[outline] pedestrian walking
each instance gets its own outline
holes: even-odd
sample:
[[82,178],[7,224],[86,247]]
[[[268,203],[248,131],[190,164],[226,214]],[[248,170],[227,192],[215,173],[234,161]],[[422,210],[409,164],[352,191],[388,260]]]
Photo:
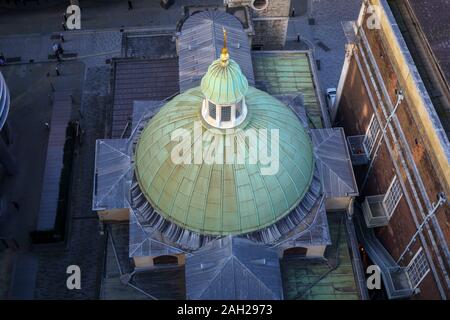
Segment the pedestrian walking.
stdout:
[[53,43],[52,48],[55,55],[57,54],[59,48],[57,43],[55,43],[57,42]]
[[133,8],[133,6],[132,1],[128,1],[128,10],[132,10]]
[[300,38],[301,40],[300,35],[298,32],[297,37],[297,42],[300,42]]
[[57,46],[57,50],[59,54],[63,54],[64,50],[61,43],[58,43]]
[[65,13],[63,13],[63,21],[66,22],[67,22],[67,14]]
[[47,122],[45,122],[44,125],[48,131],[49,129],[50,131],[50,124]]
[[62,27],[64,31],[67,31],[67,27],[66,26],[65,21],[62,22]]
[[295,17],[295,8],[292,8],[291,17]]
[[59,70],[58,66],[55,67],[56,76],[60,76],[61,74]]
[[65,41],[64,35],[61,33],[60,35],[60,39],[63,44]]

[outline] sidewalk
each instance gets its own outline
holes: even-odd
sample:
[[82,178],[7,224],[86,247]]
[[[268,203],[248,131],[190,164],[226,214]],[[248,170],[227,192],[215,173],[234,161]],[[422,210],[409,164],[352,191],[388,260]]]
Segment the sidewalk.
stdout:
[[[80,0],[81,14],[81,26],[82,30],[130,27],[175,27],[177,22],[182,16],[182,6],[191,5],[223,5],[223,0],[177,0],[170,8],[166,10],[161,7],[159,0],[132,0],[133,6],[133,10],[128,10],[128,2],[124,0]],[[40,1],[44,4],[38,7],[34,4],[30,3],[29,8],[32,4],[37,9],[31,10],[27,9],[28,7],[19,6],[11,8],[3,8],[0,2],[0,18],[1,24],[0,31],[0,35],[23,34],[39,33],[42,34],[63,31],[62,26],[62,16],[66,9],[69,1],[61,1],[51,0],[55,4],[49,7],[44,6],[45,1]]]
[[[62,45],[64,49],[64,54],[76,54],[76,59],[82,60],[89,66],[104,63],[104,60],[115,56],[119,56],[121,51],[121,33],[118,31],[93,31],[84,33],[71,33],[67,32],[63,33],[65,41]],[[60,40],[51,39],[51,34],[41,35],[33,34],[31,35],[6,36],[0,37],[0,52],[3,52],[6,58],[17,57],[21,57],[21,63],[27,63],[32,59],[34,63],[47,62],[55,62],[57,59],[49,59],[48,55],[53,54],[52,45]]]

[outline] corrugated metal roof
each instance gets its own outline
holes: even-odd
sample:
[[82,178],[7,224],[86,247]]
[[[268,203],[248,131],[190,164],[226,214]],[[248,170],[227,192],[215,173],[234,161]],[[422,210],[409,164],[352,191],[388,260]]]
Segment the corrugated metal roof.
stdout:
[[126,208],[126,202],[129,197],[129,192],[131,184],[132,168],[130,158],[127,150],[128,148],[127,139],[106,139],[96,141],[95,160],[95,172],[93,202],[93,210],[101,210],[121,208]]
[[352,164],[347,145],[345,134],[342,128],[329,128],[325,129],[312,129],[311,132],[317,163],[325,193],[328,198],[345,197],[358,195],[358,188],[355,179]]
[[304,106],[310,119],[316,129],[323,127],[320,103],[316,93],[315,84],[307,52],[262,52],[252,51],[253,64],[255,75],[256,87],[273,95],[303,93]]
[[57,214],[59,199],[59,190],[61,174],[63,166],[64,148],[66,140],[66,132],[71,115],[72,102],[71,97],[71,91],[65,91],[55,92],[52,110],[51,122],[44,173],[43,182],[37,226],[37,231],[46,231],[54,229]]
[[215,300],[219,299],[232,300],[246,299],[251,300],[283,299],[281,277],[278,256],[275,251],[246,239],[228,236],[210,243],[204,248],[187,257],[186,262],[186,294],[188,299],[195,300],[199,299],[206,300]]
[[220,11],[202,11],[191,16],[183,24],[181,33],[179,37],[179,68],[180,90],[182,92],[199,85],[202,77],[206,72],[210,64],[219,57],[223,44],[223,27],[227,30],[228,39],[227,44],[230,57],[236,61],[240,66],[249,83],[254,85],[254,78],[251,53],[247,34],[244,31],[242,25],[237,18],[227,13]]

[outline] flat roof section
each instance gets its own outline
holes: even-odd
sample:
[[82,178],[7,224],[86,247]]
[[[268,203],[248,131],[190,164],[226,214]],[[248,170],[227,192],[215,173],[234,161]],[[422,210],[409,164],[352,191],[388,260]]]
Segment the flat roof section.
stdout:
[[252,54],[256,87],[273,95],[299,93],[303,94],[305,108],[314,128],[323,128],[321,107],[319,99],[316,92],[316,88],[313,75],[310,64],[308,53],[304,52],[260,52],[254,51]]
[[[321,259],[283,258],[280,263],[284,290],[284,298],[288,300],[356,300],[360,299],[359,292],[356,283],[346,237],[345,213],[327,213],[332,245],[327,246],[325,253],[328,263]],[[331,266],[337,267],[333,270]]]

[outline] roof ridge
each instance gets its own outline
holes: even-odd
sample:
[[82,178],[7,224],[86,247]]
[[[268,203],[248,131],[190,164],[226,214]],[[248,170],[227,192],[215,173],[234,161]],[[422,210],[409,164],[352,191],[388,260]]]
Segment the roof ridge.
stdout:
[[255,274],[252,270],[247,267],[247,265],[242,262],[237,256],[233,255],[231,256],[246,270],[251,274],[251,276],[264,286],[271,294],[274,298],[278,298],[275,296],[275,292],[267,286],[265,282],[255,275]]

